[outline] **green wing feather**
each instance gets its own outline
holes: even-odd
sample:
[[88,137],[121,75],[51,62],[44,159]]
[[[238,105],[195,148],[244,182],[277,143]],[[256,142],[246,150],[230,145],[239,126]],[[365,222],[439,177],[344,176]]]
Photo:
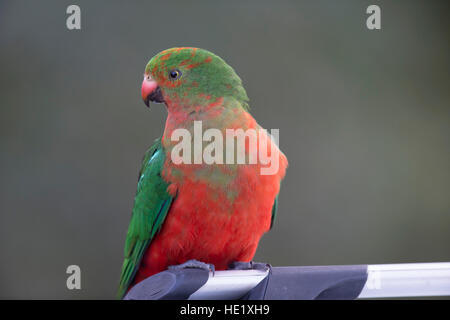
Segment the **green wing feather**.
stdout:
[[168,212],[173,199],[167,192],[168,184],[162,179],[161,174],[164,162],[165,156],[161,143],[161,139],[158,139],[148,150],[145,155],[141,167],[132,215],[127,234],[124,253],[125,257],[122,269],[118,293],[118,297],[122,298],[131,284],[138,269],[144,253],[154,236],[159,231]]
[[277,195],[274,201],[273,208],[272,206],[272,211],[271,222],[270,229],[272,229],[274,222],[275,221],[278,207],[278,195]]

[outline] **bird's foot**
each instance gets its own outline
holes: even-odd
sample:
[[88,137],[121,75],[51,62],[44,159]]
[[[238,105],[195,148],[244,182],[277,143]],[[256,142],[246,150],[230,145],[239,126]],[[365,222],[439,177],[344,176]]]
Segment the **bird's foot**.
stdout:
[[184,263],[177,265],[172,265],[168,267],[168,270],[180,270],[188,268],[193,268],[205,270],[212,273],[214,277],[215,271],[215,266],[212,264],[205,263],[194,259],[191,260],[189,260]]
[[257,262],[252,261],[248,262],[237,261],[233,262],[228,266],[228,270],[259,270],[266,271],[269,267],[270,269],[270,264]]

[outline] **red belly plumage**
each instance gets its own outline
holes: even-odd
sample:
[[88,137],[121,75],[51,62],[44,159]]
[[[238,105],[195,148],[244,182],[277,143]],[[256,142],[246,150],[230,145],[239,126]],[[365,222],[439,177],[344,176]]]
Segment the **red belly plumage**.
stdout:
[[259,175],[259,165],[246,165],[239,168],[238,178],[233,182],[239,191],[232,202],[227,192],[213,188],[206,183],[186,180],[182,185],[177,186],[177,196],[170,209],[162,228],[147,249],[135,278],[135,283],[164,270],[169,266],[179,264],[191,259],[213,264],[217,270],[224,270],[232,261],[250,261],[253,257],[262,234],[270,229],[272,209],[287,162],[283,155],[279,173],[274,175]]

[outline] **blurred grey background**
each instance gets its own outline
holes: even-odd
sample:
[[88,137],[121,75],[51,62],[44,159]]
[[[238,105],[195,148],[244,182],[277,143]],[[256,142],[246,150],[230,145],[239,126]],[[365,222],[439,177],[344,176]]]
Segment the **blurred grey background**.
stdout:
[[[162,105],[154,105],[148,110],[140,99],[140,86],[145,65],[152,56],[164,49],[176,46],[196,46],[210,50],[224,58],[240,74],[249,95],[252,115],[266,128],[280,128],[280,145],[291,163],[282,187],[278,218],[274,229],[263,237],[255,259],[276,265],[329,265],[450,261],[450,101],[449,2],[443,1],[232,1],[127,2],[111,1],[1,1],[0,9],[0,298],[107,298],[114,298],[121,267],[124,241],[132,207],[141,157],[148,146],[162,133],[167,112]],[[366,27],[366,7],[371,4],[381,5],[382,30],[370,32]],[[66,288],[66,267],[72,264],[80,265],[82,273],[82,289],[70,291]],[[74,3],[81,7],[81,31],[69,31],[66,27],[66,7]]]

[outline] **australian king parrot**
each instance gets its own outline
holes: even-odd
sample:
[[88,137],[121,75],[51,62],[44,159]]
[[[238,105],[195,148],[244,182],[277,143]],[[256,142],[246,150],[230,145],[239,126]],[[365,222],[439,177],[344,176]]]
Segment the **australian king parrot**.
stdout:
[[[249,113],[248,97],[241,80],[232,68],[220,57],[204,49],[185,47],[164,50],[152,58],[146,66],[141,91],[144,102],[149,106],[149,102],[164,103],[168,113],[163,134],[146,152],[142,162],[131,218],[126,238],[123,263],[118,296],[122,297],[134,285],[152,275],[165,270],[172,265],[177,265],[193,260],[213,265],[217,271],[225,269],[234,261],[248,262],[253,258],[261,236],[271,229],[276,213],[280,183],[284,176],[288,163],[286,157],[279,149],[273,137],[264,130]],[[198,158],[195,152],[213,142],[217,142],[215,150],[211,154],[214,161]],[[243,149],[238,151],[239,143],[228,145],[227,137],[239,138],[228,133],[239,131],[245,131]],[[181,137],[193,143],[192,149],[180,149]],[[199,124],[205,133],[201,140],[200,148],[196,146]],[[237,160],[239,152],[245,157],[245,162]],[[267,156],[264,161],[259,158],[262,150]],[[275,169],[264,172],[271,164]],[[275,167],[266,159],[277,162]],[[217,141],[221,133],[223,142]],[[206,135],[208,128],[212,134]]]

